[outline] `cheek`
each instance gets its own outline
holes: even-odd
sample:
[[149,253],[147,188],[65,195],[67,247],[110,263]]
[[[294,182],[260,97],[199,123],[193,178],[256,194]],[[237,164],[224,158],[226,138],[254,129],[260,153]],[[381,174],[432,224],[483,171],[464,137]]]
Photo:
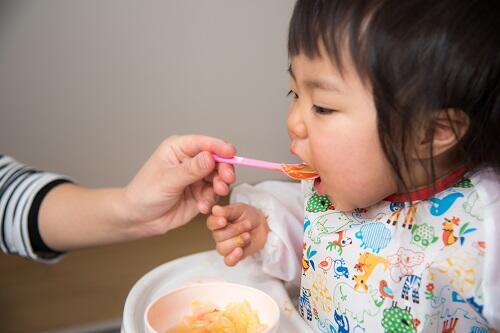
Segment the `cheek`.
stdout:
[[372,137],[354,136],[345,134],[336,136],[329,141],[323,140],[312,144],[311,149],[317,169],[321,173],[325,188],[332,195],[341,203],[345,203],[347,208],[353,205],[365,207],[382,199],[393,192],[392,185],[388,180],[391,176],[390,168],[385,158],[382,150],[376,139]]
[[339,133],[339,135],[331,136],[326,136],[322,139],[318,139],[311,142],[311,150],[320,172],[328,174],[338,175],[341,179],[354,175],[361,177],[370,170],[379,169],[384,163],[383,153],[381,149],[373,138],[364,138],[361,136],[348,133],[343,134]]

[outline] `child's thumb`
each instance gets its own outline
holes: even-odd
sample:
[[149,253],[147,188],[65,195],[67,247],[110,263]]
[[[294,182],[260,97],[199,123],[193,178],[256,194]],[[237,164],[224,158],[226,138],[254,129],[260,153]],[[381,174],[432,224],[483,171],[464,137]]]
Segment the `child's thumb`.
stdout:
[[215,167],[215,163],[210,153],[208,152],[201,152],[192,158],[184,160],[181,164],[170,172],[167,176],[169,183],[165,185],[173,187],[182,188],[186,187],[202,179],[207,176],[213,171]]

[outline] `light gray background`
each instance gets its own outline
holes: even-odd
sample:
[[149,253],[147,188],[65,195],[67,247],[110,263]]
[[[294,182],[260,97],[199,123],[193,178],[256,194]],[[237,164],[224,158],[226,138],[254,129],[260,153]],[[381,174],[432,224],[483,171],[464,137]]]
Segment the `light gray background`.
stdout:
[[[237,145],[240,155],[276,161],[296,161],[289,153],[286,120],[288,100],[285,96],[288,88],[286,41],[288,24],[294,0],[166,0],[162,1],[102,0],[38,0],[0,1],[0,152],[37,167],[69,175],[84,185],[93,186],[125,185],[164,137],[172,134],[201,133],[220,137]],[[239,182],[254,182],[280,176],[271,172],[238,168]]]

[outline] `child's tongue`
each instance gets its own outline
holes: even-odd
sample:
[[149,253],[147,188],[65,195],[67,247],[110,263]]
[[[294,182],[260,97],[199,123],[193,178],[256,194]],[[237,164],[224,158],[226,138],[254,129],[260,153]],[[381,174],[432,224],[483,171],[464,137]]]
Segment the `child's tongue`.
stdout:
[[314,181],[314,187],[318,195],[323,195],[325,194],[324,190],[322,186],[321,178],[320,177],[316,177]]

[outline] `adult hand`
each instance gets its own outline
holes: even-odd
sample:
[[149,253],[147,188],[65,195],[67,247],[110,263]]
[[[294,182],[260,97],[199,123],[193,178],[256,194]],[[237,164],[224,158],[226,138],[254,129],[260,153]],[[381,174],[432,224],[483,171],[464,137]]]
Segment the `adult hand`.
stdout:
[[140,237],[164,233],[186,223],[199,213],[209,213],[219,196],[226,196],[229,192],[229,185],[236,181],[233,167],[227,164],[216,164],[211,154],[217,154],[224,157],[233,157],[236,152],[234,146],[216,138],[198,135],[171,136],[161,144],[129,184],[123,190],[122,210],[131,227],[131,232]]
[[80,248],[108,244],[160,234],[189,222],[199,212],[208,213],[219,197],[229,193],[229,186],[235,179],[233,167],[227,164],[216,164],[211,154],[215,153],[224,157],[232,157],[236,152],[233,146],[219,139],[198,135],[174,136],[167,139],[161,144],[128,185],[123,188],[109,188],[91,189],[72,184],[62,184],[51,190],[43,200],[38,217],[41,237],[47,245],[54,250],[65,251]]

